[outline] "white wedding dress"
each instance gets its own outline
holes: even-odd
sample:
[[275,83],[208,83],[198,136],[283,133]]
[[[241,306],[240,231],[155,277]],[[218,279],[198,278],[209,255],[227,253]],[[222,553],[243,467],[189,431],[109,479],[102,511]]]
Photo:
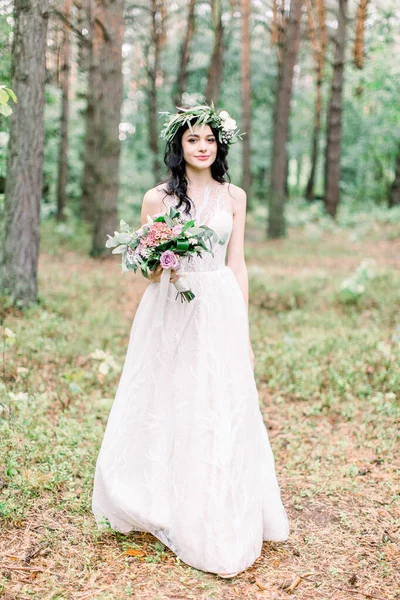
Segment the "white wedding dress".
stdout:
[[158,326],[156,316],[160,308],[160,283],[150,283],[144,293],[134,318],[125,363],[97,462],[93,496],[93,511],[99,526],[107,522],[118,532],[144,531],[151,533],[167,546],[188,565],[208,572],[231,573],[245,570],[260,556],[263,540],[282,541],[288,538],[289,526],[275,474],[274,459],[259,407],[258,394],[249,355],[247,309],[241,290],[233,272],[225,263],[227,246],[232,230],[232,198],[227,184],[216,189],[206,188],[202,202],[196,202],[195,218],[199,224],[206,224],[217,232],[220,239],[212,255],[208,253],[202,258],[184,259],[186,278],[196,298],[191,303],[180,303],[174,284],[167,282],[168,290],[163,309],[163,326]]

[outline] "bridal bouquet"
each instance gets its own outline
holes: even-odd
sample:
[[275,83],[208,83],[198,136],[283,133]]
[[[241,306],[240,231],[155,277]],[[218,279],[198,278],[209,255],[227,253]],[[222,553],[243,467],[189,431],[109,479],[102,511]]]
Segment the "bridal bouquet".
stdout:
[[[204,225],[197,226],[194,220],[184,220],[177,209],[171,206],[168,212],[146,217],[148,222],[137,230],[132,230],[125,221],[120,221],[120,232],[114,232],[114,236],[109,236],[105,246],[113,249],[113,254],[122,254],[122,270],[125,271],[141,269],[144,276],[148,279],[148,270],[154,271],[159,264],[164,271],[172,269],[178,270],[182,267],[180,259],[194,255],[202,256],[202,252],[212,252],[212,243],[218,240],[217,234],[210,228]],[[179,280],[174,283],[181,301],[190,302],[195,296],[184,281],[184,277],[180,276]]]

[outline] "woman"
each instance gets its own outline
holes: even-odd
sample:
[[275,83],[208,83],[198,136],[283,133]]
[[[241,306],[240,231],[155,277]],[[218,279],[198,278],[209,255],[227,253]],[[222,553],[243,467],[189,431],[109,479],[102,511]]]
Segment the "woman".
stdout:
[[243,247],[247,195],[241,188],[226,182],[228,167],[226,159],[229,145],[239,137],[235,121],[224,111],[217,113],[212,106],[180,108],[175,115],[168,115],[162,136],[167,141],[165,161],[171,173],[167,181],[148,191],[143,198],[142,222],[174,205],[186,216],[215,230],[219,239],[211,254],[182,260],[184,268],[171,272],[170,282],[174,283],[183,273],[196,299],[183,304],[177,300],[175,286],[169,283],[166,301],[160,306],[160,266],[149,275],[150,283],[143,296],[135,316],[123,371],[97,462],[93,498],[93,511],[100,526],[104,521],[120,532],[143,531],[152,533],[188,565],[226,577],[232,577],[252,564],[260,554],[263,540],[281,541],[287,539],[289,528],[275,473],[273,456],[259,407],[248,324],[248,280]]

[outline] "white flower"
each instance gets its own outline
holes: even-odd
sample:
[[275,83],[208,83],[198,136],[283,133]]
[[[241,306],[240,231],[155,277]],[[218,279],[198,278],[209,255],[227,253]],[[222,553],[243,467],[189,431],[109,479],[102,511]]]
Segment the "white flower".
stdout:
[[237,126],[237,125],[236,121],[232,118],[229,117],[229,118],[224,121],[223,125],[223,129],[226,130],[235,130]]
[[151,255],[152,251],[150,248],[146,248],[146,247],[141,249],[140,254],[142,257],[147,258]]
[[136,262],[137,258],[137,257],[133,251],[130,247],[128,247],[125,259],[128,264],[133,264]]
[[219,113],[219,117],[223,120],[229,119],[230,117],[229,113],[226,111],[222,111]]

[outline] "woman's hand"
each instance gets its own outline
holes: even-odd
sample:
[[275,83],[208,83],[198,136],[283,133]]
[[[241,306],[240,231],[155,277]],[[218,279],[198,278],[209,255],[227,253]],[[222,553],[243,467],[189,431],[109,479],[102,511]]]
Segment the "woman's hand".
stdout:
[[249,340],[249,349],[251,365],[253,370],[254,370],[254,353],[252,349],[251,343]]
[[[149,281],[155,283],[159,283],[161,278],[161,276],[163,269],[159,264],[154,271],[149,271],[148,269],[148,277]],[[172,269],[171,272],[170,277],[170,281],[171,283],[175,283],[178,279],[180,277],[179,274],[177,274],[176,270]]]

